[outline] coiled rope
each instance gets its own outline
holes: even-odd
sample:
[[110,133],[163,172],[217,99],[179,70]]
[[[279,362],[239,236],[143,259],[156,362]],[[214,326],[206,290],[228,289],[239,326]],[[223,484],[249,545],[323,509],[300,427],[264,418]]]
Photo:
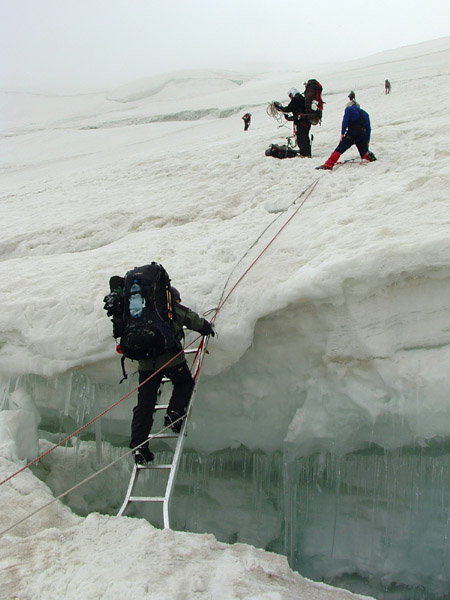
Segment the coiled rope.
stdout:
[[272,102],[267,106],[266,111],[267,115],[272,118],[276,120],[278,122],[279,126],[282,126],[286,124],[284,119],[283,112],[278,109],[275,104],[275,102]]

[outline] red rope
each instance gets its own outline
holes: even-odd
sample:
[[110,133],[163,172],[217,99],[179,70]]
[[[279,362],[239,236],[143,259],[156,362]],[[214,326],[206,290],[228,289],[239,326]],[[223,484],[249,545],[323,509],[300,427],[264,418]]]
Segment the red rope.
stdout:
[[[182,354],[184,350],[181,350],[159,369],[153,373],[144,381],[120,399],[84,425],[66,437],[57,444],[2,481],[0,482],[0,486],[36,463],[73,437],[81,432],[95,422],[130,396],[169,364],[176,358]],[[296,215],[311,195],[317,184],[320,178],[318,178],[311,187],[311,188],[301,203],[291,216],[278,231],[274,236],[236,282],[217,309],[210,322],[214,322],[219,312],[227,301],[230,296],[248,273],[285,228]],[[184,348],[186,349],[195,343],[201,336],[199,336]],[[194,375],[194,379],[198,378],[199,366]]]
[[[161,367],[140,384],[137,386],[123,397],[92,419],[87,423],[69,435],[45,452],[0,482],[0,486],[36,463],[73,437],[81,432],[95,422],[130,396],[173,361],[176,358],[182,354],[184,350],[188,348],[196,342],[201,336],[199,336],[174,356]],[[198,371],[195,375],[194,379],[197,377]]]
[[296,215],[305,203],[312,193],[318,183],[320,178],[318,178],[311,187],[311,188],[301,203],[291,216],[278,231],[275,235],[263,249],[260,253],[256,258],[244,272],[231,289],[217,309],[211,321],[214,322],[217,315],[230,296],[236,288],[256,263],[285,228]]

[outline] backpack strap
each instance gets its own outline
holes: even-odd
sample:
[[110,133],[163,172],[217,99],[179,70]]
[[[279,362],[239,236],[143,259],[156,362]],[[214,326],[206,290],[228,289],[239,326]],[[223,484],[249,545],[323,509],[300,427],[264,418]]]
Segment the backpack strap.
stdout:
[[119,383],[120,384],[125,380],[128,378],[128,374],[126,373],[125,366],[125,356],[122,355],[121,360],[121,365],[123,376]]

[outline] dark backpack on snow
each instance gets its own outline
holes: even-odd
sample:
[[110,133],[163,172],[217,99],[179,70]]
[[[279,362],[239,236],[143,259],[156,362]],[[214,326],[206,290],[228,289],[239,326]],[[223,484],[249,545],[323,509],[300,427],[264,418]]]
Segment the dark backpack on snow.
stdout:
[[134,360],[142,360],[154,358],[165,352],[177,351],[181,349],[181,343],[177,340],[172,324],[173,318],[170,279],[163,266],[154,262],[150,264],[135,268],[127,272],[124,278],[118,276],[110,277],[110,293],[104,299],[104,308],[112,319],[113,327],[113,337],[120,340],[120,350],[124,357]]
[[265,156],[270,156],[281,159],[285,158],[298,157],[300,152],[286,145],[271,144],[265,152]]

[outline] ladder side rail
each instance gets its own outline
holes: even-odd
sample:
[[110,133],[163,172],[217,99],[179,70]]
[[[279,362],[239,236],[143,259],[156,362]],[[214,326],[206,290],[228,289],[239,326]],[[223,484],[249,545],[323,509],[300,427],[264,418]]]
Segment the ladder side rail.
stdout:
[[186,430],[188,421],[197,389],[198,375],[202,360],[206,350],[206,344],[203,343],[195,357],[194,362],[191,368],[191,372],[195,372],[195,384],[186,414],[186,416],[183,422],[176,445],[168,480],[166,486],[165,497],[163,505],[163,518],[164,528],[168,529],[170,528],[169,507],[172,496],[176,478],[184,445],[186,435]]
[[203,337],[197,349],[195,349],[195,355],[191,367],[191,372],[195,380],[197,380],[204,357],[207,351],[207,347],[209,338]]
[[[186,428],[196,392],[197,383],[201,365],[205,354],[207,345],[204,337],[198,347],[185,352],[195,355],[190,369],[194,379],[195,383],[191,398],[186,412],[186,416],[184,420],[179,434],[164,434],[152,436],[156,438],[161,437],[178,437],[173,456],[172,463],[161,467],[169,470],[169,475],[164,496],[132,496],[133,489],[137,482],[141,469],[138,465],[134,464],[128,487],[123,504],[116,516],[122,516],[130,502],[142,501],[145,502],[162,502],[163,506],[163,516],[164,528],[169,528],[169,506],[173,491],[176,477],[184,445],[186,435]],[[163,377],[162,384],[171,380]],[[166,408],[166,406],[160,406],[160,408]]]
[[186,430],[191,406],[196,392],[196,387],[195,385],[185,420],[183,422],[176,445],[172,462],[172,466],[170,470],[165,493],[163,507],[163,516],[164,528],[168,529],[170,528],[169,507],[175,485],[175,482],[184,446],[186,436],[187,436]]
[[165,529],[170,529],[169,511],[169,507],[175,485],[175,481],[184,444],[185,436],[186,420],[182,426],[176,446],[166,487],[165,492],[163,506],[163,523]]
[[130,500],[131,495],[139,474],[139,470],[135,463],[133,469],[130,479],[128,487],[123,504],[122,505],[117,514],[117,516],[122,516]]

